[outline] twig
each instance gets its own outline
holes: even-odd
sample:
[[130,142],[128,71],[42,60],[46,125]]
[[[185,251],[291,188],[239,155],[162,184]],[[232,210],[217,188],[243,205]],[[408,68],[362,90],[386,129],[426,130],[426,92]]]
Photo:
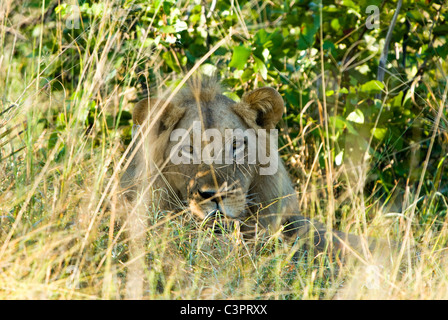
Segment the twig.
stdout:
[[[390,42],[392,37],[392,33],[395,26],[398,15],[402,5],[402,0],[399,0],[393,17],[387,33],[382,53],[379,62],[377,76],[377,80],[381,82],[383,82],[385,73],[385,67],[387,59],[389,48]],[[382,92],[378,93],[375,97],[377,99],[381,99]]]

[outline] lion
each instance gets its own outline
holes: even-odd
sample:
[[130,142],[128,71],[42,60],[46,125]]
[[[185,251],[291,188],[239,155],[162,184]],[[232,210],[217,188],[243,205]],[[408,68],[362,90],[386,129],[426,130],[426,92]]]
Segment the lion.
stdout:
[[[206,161],[174,164],[169,160],[173,153],[179,153],[189,160],[195,155],[191,143],[191,129],[195,121],[200,121],[203,130],[212,129],[224,136],[227,129],[253,130],[256,135],[262,130],[271,133],[283,116],[284,104],[282,97],[278,91],[270,87],[261,87],[244,94],[238,103],[223,95],[220,83],[214,78],[204,78],[200,80],[192,81],[170,100],[147,98],[136,103],[133,110],[133,131],[134,147],[129,153],[129,163],[121,178],[121,185],[127,198],[131,200],[136,199],[136,194],[149,186],[153,192],[145,192],[164,210],[177,211],[187,209],[201,220],[212,219],[217,215],[222,215],[229,219],[241,222],[241,227],[246,235],[253,233],[260,225],[271,234],[279,232],[287,239],[307,239],[319,250],[341,251],[348,247],[359,249],[367,247],[360,237],[333,230],[328,230],[325,224],[305,218],[300,212],[296,192],[287,171],[276,150],[272,151],[277,155],[278,164],[276,172],[270,175],[259,174],[264,165],[257,163],[211,163]],[[247,155],[249,151],[247,141],[231,141],[232,152]],[[172,139],[172,133],[182,128],[190,134],[181,141]],[[377,241],[368,238],[368,246],[371,250],[377,245]],[[207,147],[207,141],[200,141],[200,149]],[[269,146],[265,151],[269,153]]]

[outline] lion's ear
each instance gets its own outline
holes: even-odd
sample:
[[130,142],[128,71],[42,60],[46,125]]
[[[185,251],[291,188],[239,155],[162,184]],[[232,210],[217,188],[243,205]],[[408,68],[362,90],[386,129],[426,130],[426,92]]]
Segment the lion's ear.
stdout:
[[282,97],[275,89],[268,87],[262,87],[254,90],[248,93],[244,94],[240,102],[234,106],[234,110],[250,127],[257,128],[274,129],[276,125],[281,119],[283,114],[284,104]]
[[[172,103],[157,99],[149,99],[147,98],[140,101],[134,106],[133,115],[133,124],[139,126],[143,125],[152,121],[156,121],[156,127],[159,132],[167,129],[175,125],[183,116],[186,110]],[[159,111],[163,109],[163,111]]]

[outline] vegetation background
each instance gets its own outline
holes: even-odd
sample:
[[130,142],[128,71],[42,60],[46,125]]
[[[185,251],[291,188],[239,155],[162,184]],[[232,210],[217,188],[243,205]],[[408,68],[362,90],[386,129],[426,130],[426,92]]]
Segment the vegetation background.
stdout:
[[[343,265],[324,254],[297,253],[275,236],[255,245],[244,243],[236,232],[203,229],[187,214],[170,214],[159,211],[156,204],[146,210],[150,221],[146,236],[143,298],[190,299],[211,298],[328,299],[333,297],[411,299],[448,298],[448,270],[444,253],[447,246],[448,142],[447,102],[448,6],[443,0],[278,1],[140,0],[15,0],[2,0],[0,7],[0,299],[27,298],[60,299],[118,299],[126,297],[126,275],[131,258],[128,253],[127,224],[118,200],[118,176],[125,161],[123,155],[131,139],[131,105],[142,97],[179,84],[188,70],[198,68],[204,73],[218,72],[228,96],[237,101],[244,92],[263,85],[277,88],[285,100],[286,113],[279,127],[281,133],[280,152],[294,180],[303,213],[341,230],[405,242],[392,270],[372,269],[367,259],[359,258],[356,264]],[[418,259],[411,258],[411,248],[418,248]]]

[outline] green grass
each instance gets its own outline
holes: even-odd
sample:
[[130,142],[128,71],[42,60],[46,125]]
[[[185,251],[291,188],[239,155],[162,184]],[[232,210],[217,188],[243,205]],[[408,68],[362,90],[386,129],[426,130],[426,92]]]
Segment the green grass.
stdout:
[[[89,28],[77,33],[65,30],[65,16],[57,13],[55,20],[41,20],[49,4],[41,1],[26,1],[26,22],[35,27],[21,26],[18,12],[12,11],[0,18],[0,214],[0,299],[122,299],[128,296],[126,285],[133,260],[129,254],[129,208],[119,198],[119,176],[130,135],[132,105],[150,78],[148,69],[158,81],[147,86],[159,90],[174,82],[172,75],[163,71],[166,62],[160,58],[167,51],[159,46],[145,46],[145,34],[138,39],[127,39],[126,20],[110,21],[104,17],[92,15]],[[416,186],[389,185],[389,192],[383,197],[364,193],[370,170],[378,165],[374,158],[358,167],[346,152],[346,161],[340,166],[331,167],[331,139],[321,139],[322,143],[296,145],[307,140],[310,131],[324,138],[329,129],[317,122],[307,123],[297,131],[282,127],[282,154],[296,184],[302,211],[308,216],[330,224],[339,230],[403,242],[408,245],[372,279],[370,266],[376,263],[365,256],[355,256],[343,262],[324,253],[304,251],[274,235],[262,233],[253,241],[243,240],[237,228],[220,232],[202,226],[187,213],[160,212],[156,204],[138,208],[137,212],[149,219],[144,234],[145,242],[138,269],[143,278],[143,286],[136,296],[148,299],[317,299],[347,298],[366,299],[448,299],[448,266],[445,252],[448,241],[446,214],[446,195],[438,192],[438,171],[442,172],[444,158],[432,158],[431,149],[425,151],[436,173],[433,180],[427,179],[423,170]],[[263,24],[244,17],[245,12],[235,10],[238,21],[235,34],[243,35]],[[426,99],[426,106],[435,112],[446,103],[445,96],[436,94]],[[215,31],[225,48],[238,41],[225,36],[232,33],[220,24]],[[377,279],[380,287],[369,289],[369,284]],[[205,54],[212,54],[218,47],[211,46]],[[333,185],[343,192],[334,195]],[[446,117],[441,113],[441,123],[446,125]],[[432,125],[438,130],[438,122],[433,120]],[[48,79],[46,73],[58,75]],[[447,67],[442,61],[441,71]]]

